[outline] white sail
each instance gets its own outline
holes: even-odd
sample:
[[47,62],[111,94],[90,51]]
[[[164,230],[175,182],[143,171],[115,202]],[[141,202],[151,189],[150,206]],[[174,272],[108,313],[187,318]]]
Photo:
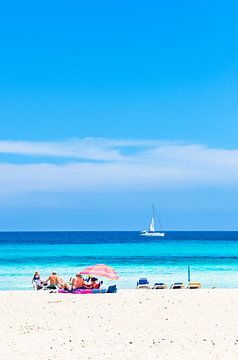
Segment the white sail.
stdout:
[[142,231],[140,234],[140,235],[145,236],[157,236],[164,237],[165,235],[164,231],[155,231],[155,216],[160,225],[161,229],[162,230],[162,227],[155,208],[153,204],[153,213],[149,230]]
[[152,218],[149,230],[152,232],[154,232],[155,231],[154,218],[153,216]]

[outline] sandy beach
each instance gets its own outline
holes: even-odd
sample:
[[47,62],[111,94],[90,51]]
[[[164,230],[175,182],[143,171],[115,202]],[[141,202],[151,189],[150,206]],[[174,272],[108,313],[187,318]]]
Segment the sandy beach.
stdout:
[[134,290],[122,291],[116,294],[82,295],[60,294],[49,294],[45,292],[0,292],[1,311],[0,316],[1,360],[10,359],[26,360],[71,359],[131,359],[238,359],[238,328],[237,324],[238,312],[238,289],[202,289],[198,290]]

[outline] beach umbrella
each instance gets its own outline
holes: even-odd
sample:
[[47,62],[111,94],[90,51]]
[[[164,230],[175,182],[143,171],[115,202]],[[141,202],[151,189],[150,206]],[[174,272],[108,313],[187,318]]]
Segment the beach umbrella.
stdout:
[[81,271],[80,274],[96,276],[110,278],[108,279],[114,280],[118,280],[119,278],[117,274],[113,268],[104,264],[98,264],[96,265],[90,266]]

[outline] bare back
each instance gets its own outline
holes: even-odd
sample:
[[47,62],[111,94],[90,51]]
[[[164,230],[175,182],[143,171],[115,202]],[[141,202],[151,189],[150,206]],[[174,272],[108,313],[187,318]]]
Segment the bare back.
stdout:
[[57,285],[58,283],[58,276],[57,275],[53,275],[53,274],[49,276],[50,285]]
[[72,284],[74,288],[82,288],[84,286],[84,282],[83,278],[79,277],[77,277],[73,279]]

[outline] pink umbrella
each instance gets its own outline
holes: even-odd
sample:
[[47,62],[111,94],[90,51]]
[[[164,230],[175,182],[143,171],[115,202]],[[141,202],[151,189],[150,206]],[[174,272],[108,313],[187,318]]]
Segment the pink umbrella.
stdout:
[[113,268],[104,264],[99,264],[91,266],[90,266],[81,271],[80,274],[89,275],[106,277],[112,280],[118,280],[119,278],[117,274]]

